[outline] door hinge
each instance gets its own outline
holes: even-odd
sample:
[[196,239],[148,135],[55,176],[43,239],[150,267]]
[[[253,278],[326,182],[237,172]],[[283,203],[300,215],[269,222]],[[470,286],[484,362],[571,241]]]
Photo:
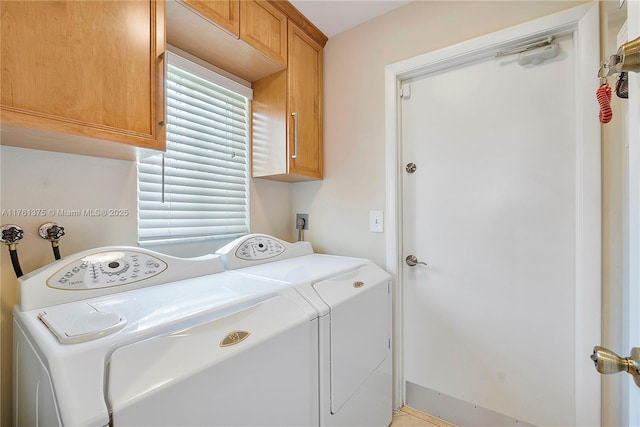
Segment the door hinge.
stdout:
[[400,97],[404,99],[409,99],[411,96],[411,91],[410,84],[406,83],[407,84],[403,84],[400,89]]

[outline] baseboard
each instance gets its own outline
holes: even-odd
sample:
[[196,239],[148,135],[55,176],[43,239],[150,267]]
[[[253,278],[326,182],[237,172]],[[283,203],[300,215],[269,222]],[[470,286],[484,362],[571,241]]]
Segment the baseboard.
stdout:
[[407,381],[406,386],[406,404],[408,407],[421,412],[427,414],[441,422],[446,420],[447,425],[454,425],[460,427],[535,427],[535,425],[526,422],[462,400],[418,385]]

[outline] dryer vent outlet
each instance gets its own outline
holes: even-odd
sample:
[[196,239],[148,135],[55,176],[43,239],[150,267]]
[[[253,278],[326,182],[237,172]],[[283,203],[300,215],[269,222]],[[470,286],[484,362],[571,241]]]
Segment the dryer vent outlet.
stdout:
[[301,230],[308,230],[309,228],[309,215],[307,214],[296,214],[296,229]]

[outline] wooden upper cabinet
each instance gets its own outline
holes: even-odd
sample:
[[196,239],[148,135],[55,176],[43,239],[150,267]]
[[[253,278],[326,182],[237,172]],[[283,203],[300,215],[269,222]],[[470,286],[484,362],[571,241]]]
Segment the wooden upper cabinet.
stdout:
[[193,0],[182,0],[185,4],[189,6],[236,37],[240,38],[240,21],[239,17],[240,11],[240,0],[215,0],[211,1]]
[[[199,1],[191,0],[167,0],[167,42],[172,45],[198,58],[247,81],[252,82],[282,70],[286,67],[286,17],[267,1],[240,0]],[[233,34],[230,29],[230,16],[235,18]]]
[[286,70],[266,77],[253,83],[252,120],[252,176],[282,181],[292,182],[323,179],[323,107],[322,103],[323,81],[323,48],[289,20],[288,27],[288,66]]
[[240,39],[267,55],[281,65],[287,66],[287,17],[278,9],[266,1],[262,0],[244,0],[240,2]]
[[29,129],[78,136],[87,139],[109,140],[134,146],[161,150],[165,149],[164,106],[164,57],[165,45],[164,26],[164,1],[1,1],[1,62],[2,66],[0,118],[3,128],[3,144],[91,154],[91,150],[78,146],[70,148],[64,138],[46,137],[47,142],[29,142],[28,138],[17,136],[7,128]]
[[289,139],[290,164],[289,169],[290,174],[319,179],[323,178],[323,129],[322,108],[323,50],[310,37],[296,26],[290,23],[288,35],[289,48],[288,77],[288,89]]

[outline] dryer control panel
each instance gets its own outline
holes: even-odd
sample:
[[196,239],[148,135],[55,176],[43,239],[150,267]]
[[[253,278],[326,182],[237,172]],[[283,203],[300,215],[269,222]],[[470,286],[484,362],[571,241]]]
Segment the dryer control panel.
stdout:
[[216,254],[222,257],[227,269],[232,270],[290,258],[313,254],[313,250],[310,243],[304,241],[292,243],[287,242],[265,234],[250,234],[233,241],[217,251]]
[[280,243],[272,237],[266,236],[255,236],[243,241],[242,243],[235,252],[235,255],[239,258],[245,260],[261,260],[275,257],[282,254],[286,250],[283,244]]

